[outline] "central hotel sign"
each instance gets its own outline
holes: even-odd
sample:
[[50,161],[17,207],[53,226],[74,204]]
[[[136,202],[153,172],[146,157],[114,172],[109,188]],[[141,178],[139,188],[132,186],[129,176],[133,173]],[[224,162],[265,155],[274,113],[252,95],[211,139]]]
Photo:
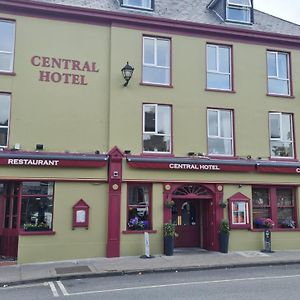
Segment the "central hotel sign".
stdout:
[[194,164],[180,163],[182,164],[174,163],[170,163],[169,165],[169,169],[175,169],[192,170],[204,170],[215,171],[219,171],[221,170],[219,166],[218,165],[200,164]]
[[[31,59],[31,64],[35,67],[43,68],[39,72],[39,81],[77,85],[88,85],[87,79],[85,74],[82,74],[82,72],[87,73],[87,72],[94,73],[98,73],[99,71],[95,62],[86,61],[82,61],[71,59],[42,56],[35,55]],[[43,70],[47,68],[49,70]],[[55,68],[55,71],[51,70]]]

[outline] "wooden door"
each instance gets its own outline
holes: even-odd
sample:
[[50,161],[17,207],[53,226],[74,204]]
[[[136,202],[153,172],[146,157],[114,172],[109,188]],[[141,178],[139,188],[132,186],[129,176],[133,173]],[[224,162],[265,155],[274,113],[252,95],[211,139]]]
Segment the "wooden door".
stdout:
[[175,238],[175,247],[200,247],[200,231],[199,208],[199,199],[188,200],[190,199],[174,199],[175,204],[172,210],[172,220],[173,224],[176,224],[176,232],[179,236]]
[[19,190],[18,186],[14,186],[13,184],[7,185],[5,183],[5,187],[0,201],[1,201],[0,210],[3,209],[0,212],[3,220],[2,224],[2,228],[0,231],[1,235],[0,254],[2,256],[15,258],[17,257],[18,243],[18,228],[19,194]]

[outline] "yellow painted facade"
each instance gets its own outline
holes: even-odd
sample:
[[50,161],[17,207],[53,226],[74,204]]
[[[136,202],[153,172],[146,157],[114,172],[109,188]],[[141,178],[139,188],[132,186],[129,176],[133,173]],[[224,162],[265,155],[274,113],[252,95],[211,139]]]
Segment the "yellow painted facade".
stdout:
[[[236,158],[244,161],[249,154],[253,160],[259,158],[269,159],[269,112],[294,113],[294,124],[296,157],[300,157],[300,121],[298,116],[300,111],[300,41],[298,47],[283,47],[274,43],[223,39],[217,34],[209,37],[177,31],[152,29],[148,26],[135,25],[135,19],[127,26],[113,22],[105,24],[65,19],[52,17],[46,18],[38,14],[34,16],[0,12],[0,19],[15,20],[16,28],[14,64],[14,75],[0,73],[0,93],[11,94],[11,107],[8,148],[3,151],[9,151],[17,144],[21,145],[20,151],[35,152],[35,144],[44,144],[44,153],[99,153],[105,156],[115,145],[122,151],[129,149],[132,155],[143,157],[143,103],[166,104],[172,106],[172,157],[187,158],[187,152],[207,153],[207,108],[230,109],[234,110],[234,135]],[[54,235],[19,235],[18,262],[23,263],[42,261],[109,256],[107,251],[109,224],[113,222],[108,215],[111,189],[109,163],[101,168],[75,167],[67,168],[55,168],[20,166],[0,166],[0,181],[55,181],[53,224]],[[209,184],[222,187],[222,196],[225,201],[238,192],[251,199],[253,185],[282,186],[294,186],[296,193],[297,229],[293,231],[274,231],[272,241],[273,249],[300,249],[299,228],[300,205],[299,174],[291,174],[247,172],[204,172],[163,169],[137,169],[130,167],[125,154],[122,159],[122,169],[120,204],[119,252],[121,256],[144,254],[144,233],[128,233],[128,185],[135,183],[152,183],[152,231],[150,235],[150,249],[153,254],[163,253],[164,193],[164,184],[199,185]],[[147,86],[142,84],[142,36],[157,36],[171,39],[171,65],[172,87]],[[229,45],[232,47],[234,92],[206,91],[206,43]],[[293,98],[267,96],[267,74],[266,51],[271,49],[290,53],[292,70]],[[233,229],[230,234],[230,251],[263,249],[262,232],[253,230],[252,223],[250,229]],[[89,227],[72,229],[72,207],[81,198],[90,206]],[[133,76],[127,87],[123,86],[124,80],[120,71],[127,61],[134,67]],[[61,68],[50,66],[54,59],[69,60],[67,68],[62,62]],[[81,68],[87,61],[90,69],[93,64],[95,70],[77,70],[75,61],[79,61]],[[57,73],[49,82],[43,80],[42,72]],[[228,205],[222,211],[224,218],[228,218]],[[61,74],[67,74],[58,83]],[[253,212],[250,204],[250,218]]]

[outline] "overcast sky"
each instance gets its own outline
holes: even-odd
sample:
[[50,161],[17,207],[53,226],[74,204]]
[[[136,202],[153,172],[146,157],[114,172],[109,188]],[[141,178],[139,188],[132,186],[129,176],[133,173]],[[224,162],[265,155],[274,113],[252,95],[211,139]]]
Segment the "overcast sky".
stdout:
[[259,10],[267,13],[295,23],[300,25],[300,0],[254,0],[254,7]]

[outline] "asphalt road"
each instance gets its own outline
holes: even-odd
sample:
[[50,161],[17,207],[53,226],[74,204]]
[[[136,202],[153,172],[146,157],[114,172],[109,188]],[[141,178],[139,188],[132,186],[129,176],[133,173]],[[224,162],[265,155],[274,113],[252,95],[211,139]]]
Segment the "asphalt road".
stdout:
[[123,300],[128,299],[132,300],[137,299],[161,299],[165,300],[170,299],[182,299],[233,300],[237,299],[250,300],[278,300],[300,299],[300,265],[260,267],[185,272],[157,273],[133,275],[128,275],[112,277],[80,279],[50,282],[28,285],[6,287],[0,288],[0,299],[5,300],[68,299],[78,299],[82,300],[91,299],[121,299]]

